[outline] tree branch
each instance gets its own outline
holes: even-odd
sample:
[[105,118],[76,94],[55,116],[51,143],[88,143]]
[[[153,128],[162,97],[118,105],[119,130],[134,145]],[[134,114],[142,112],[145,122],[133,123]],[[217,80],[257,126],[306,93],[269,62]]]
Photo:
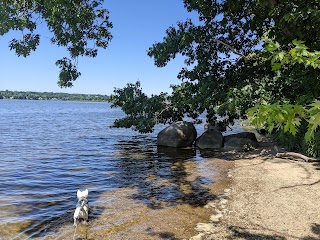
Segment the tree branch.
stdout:
[[213,39],[216,41],[222,44],[227,47],[235,54],[240,56],[244,58],[245,58],[247,57],[243,54],[237,51],[230,45],[218,39]]

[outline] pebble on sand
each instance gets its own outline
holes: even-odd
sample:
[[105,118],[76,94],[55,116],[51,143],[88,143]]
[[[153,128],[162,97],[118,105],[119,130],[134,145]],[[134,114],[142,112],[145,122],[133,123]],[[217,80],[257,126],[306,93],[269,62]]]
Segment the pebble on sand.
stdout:
[[222,217],[223,217],[222,213],[217,213],[219,214],[211,215],[210,217],[210,221],[215,223],[219,222]]
[[195,228],[196,231],[208,233],[213,233],[214,231],[214,225],[211,223],[198,223],[196,227]]

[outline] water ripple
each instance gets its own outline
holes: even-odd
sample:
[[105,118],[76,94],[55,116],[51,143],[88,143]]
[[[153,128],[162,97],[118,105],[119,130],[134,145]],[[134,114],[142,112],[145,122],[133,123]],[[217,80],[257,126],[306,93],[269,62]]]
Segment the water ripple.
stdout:
[[[0,232],[9,238],[25,236],[34,237],[45,235],[52,221],[69,221],[76,202],[76,190],[88,188],[90,192],[90,200],[93,207],[99,204],[96,200],[101,193],[124,187],[136,187],[141,190],[137,199],[143,200],[148,204],[153,204],[156,200],[171,203],[177,203],[184,197],[180,184],[191,184],[186,181],[187,173],[184,167],[181,163],[186,160],[197,161],[201,160],[194,149],[177,149],[157,148],[156,143],[156,135],[161,126],[152,134],[141,135],[127,129],[115,129],[110,127],[115,119],[124,116],[120,109],[110,109],[110,105],[105,103],[60,102],[40,101],[16,101],[0,100],[0,167],[2,171],[0,178]],[[211,184],[204,179],[199,179],[192,187],[201,189],[202,185]],[[5,231],[5,226],[12,226],[10,235]]]

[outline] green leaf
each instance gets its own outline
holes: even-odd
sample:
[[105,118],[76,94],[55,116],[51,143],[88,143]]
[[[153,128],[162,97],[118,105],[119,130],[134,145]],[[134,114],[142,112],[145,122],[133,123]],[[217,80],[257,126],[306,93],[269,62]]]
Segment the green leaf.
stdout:
[[270,44],[266,46],[265,49],[267,52],[272,52],[280,48],[280,44],[277,42],[273,43],[272,41],[271,43],[268,43]]
[[281,68],[282,64],[280,63],[274,63],[272,66],[272,70],[275,71],[279,70]]
[[310,128],[308,128],[307,132],[305,134],[305,141],[307,142],[311,141],[314,137],[314,131]]
[[304,45],[305,41],[303,41],[295,39],[295,40],[292,41],[293,44],[297,47],[302,47],[306,45]]

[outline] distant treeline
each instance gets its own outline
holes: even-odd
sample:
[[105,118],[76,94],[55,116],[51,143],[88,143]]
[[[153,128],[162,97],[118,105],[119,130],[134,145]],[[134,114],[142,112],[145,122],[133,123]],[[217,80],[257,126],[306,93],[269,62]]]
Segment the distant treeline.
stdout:
[[72,94],[64,93],[42,92],[34,92],[12,91],[7,90],[5,91],[0,91],[0,99],[11,99],[32,100],[53,100],[74,101],[95,101],[104,102],[104,101],[108,102],[109,100],[109,96],[105,95],[93,94]]

